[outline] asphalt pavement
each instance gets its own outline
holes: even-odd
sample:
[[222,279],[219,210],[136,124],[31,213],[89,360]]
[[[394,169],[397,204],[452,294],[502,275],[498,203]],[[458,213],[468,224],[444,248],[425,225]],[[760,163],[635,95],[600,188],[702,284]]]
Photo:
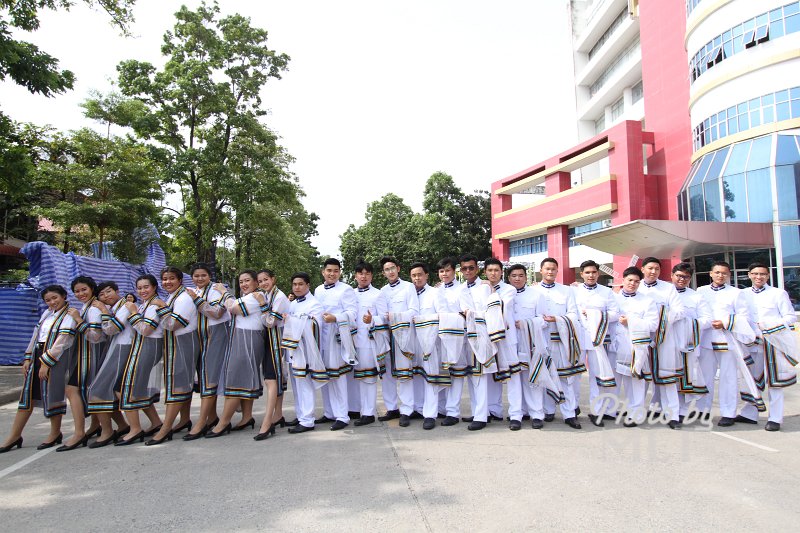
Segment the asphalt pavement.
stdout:
[[[326,423],[310,433],[291,435],[281,428],[275,437],[256,443],[252,429],[215,439],[177,440],[157,446],[108,447],[60,453],[34,448],[47,435],[48,423],[37,410],[25,432],[23,449],[0,455],[0,513],[3,531],[131,531],[135,530],[254,531],[492,531],[557,530],[579,531],[794,530],[800,517],[795,499],[800,460],[800,387],[787,388],[786,417],[781,433],[766,433],[763,420],[757,427],[739,424],[731,428],[688,426],[675,432],[662,425],[626,428],[607,422],[606,428],[596,428],[582,415],[583,430],[569,429],[559,417],[542,430],[509,431],[506,422],[494,422],[484,431],[468,432],[465,423],[424,432],[420,419],[403,429],[394,421],[330,432]],[[0,408],[0,435],[6,435],[17,407],[13,402]],[[284,414],[294,417],[290,392]],[[255,416],[259,423],[265,407],[258,401]],[[465,393],[462,410],[466,414],[469,403]],[[68,435],[72,424],[65,418],[64,429]]]

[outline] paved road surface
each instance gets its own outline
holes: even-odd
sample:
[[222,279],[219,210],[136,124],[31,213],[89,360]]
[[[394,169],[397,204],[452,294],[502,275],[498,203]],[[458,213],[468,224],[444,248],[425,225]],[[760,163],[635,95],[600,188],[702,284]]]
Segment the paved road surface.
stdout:
[[[252,441],[253,431],[191,442],[175,441],[156,446],[86,448],[67,453],[37,452],[35,446],[46,436],[48,424],[37,410],[25,434],[24,448],[0,455],[0,515],[4,531],[240,530],[245,531],[430,531],[571,530],[622,531],[663,530],[795,530],[800,516],[797,495],[800,436],[800,386],[788,389],[784,431],[768,434],[761,425],[673,431],[663,426],[632,428],[593,428],[582,415],[584,430],[571,430],[559,418],[543,430],[508,431],[506,423],[493,423],[485,431],[467,432],[465,424],[425,432],[416,419],[409,428],[399,428],[396,421],[332,433],[323,425],[310,434],[290,435],[281,429],[276,437],[260,442]],[[5,435],[14,415],[15,403],[0,407],[0,434]],[[260,404],[255,416],[259,423],[264,410]],[[290,394],[285,412],[292,414]]]

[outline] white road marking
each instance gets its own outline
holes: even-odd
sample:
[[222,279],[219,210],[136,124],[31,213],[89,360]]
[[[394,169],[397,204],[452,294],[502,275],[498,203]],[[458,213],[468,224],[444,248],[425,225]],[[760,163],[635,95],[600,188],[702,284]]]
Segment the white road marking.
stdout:
[[779,450],[748,441],[748,440],[733,436],[729,434],[712,431],[711,430],[711,434],[726,438],[745,444],[752,446],[765,451],[772,452],[778,452]]
[[39,459],[51,452],[55,451],[56,447],[51,447],[51,448],[39,451],[39,452],[1,471],[0,472],[0,479],[1,479],[10,474]]

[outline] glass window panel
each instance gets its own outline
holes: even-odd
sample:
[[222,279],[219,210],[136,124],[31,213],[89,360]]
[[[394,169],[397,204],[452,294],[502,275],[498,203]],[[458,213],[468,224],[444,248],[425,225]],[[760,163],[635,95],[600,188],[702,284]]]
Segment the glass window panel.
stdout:
[[756,250],[736,250],[734,257],[734,269],[747,269],[748,265],[754,262],[759,262],[768,265],[772,264],[770,261],[771,249],[758,249]]
[[756,17],[756,26],[762,26],[768,22],[768,13],[764,13]]
[[707,174],[702,181],[706,182],[720,177],[722,174],[723,165],[731,146],[727,146],[714,153],[715,157],[712,163],[709,167]]
[[769,13],[769,17],[770,21],[774,21],[782,18],[783,14],[782,13],[782,8],[778,8],[773,10]]
[[784,268],[784,287],[795,310],[800,310],[800,268]]
[[727,131],[727,123],[725,122],[720,122],[718,125],[719,136],[722,137],[726,136],[728,134]]
[[751,19],[746,21],[743,23],[743,30],[746,32],[755,28],[755,19]]
[[738,131],[744,131],[750,128],[749,122],[749,118],[747,114],[743,114],[738,117]]
[[774,109],[772,105],[762,108],[763,120],[765,124],[774,122],[775,119],[774,114]]
[[[785,266],[796,266],[800,265],[800,226],[782,226],[780,230],[783,260]],[[800,282],[800,278],[795,279]]]
[[750,127],[755,127],[760,125],[761,123],[761,115],[759,110],[755,110],[750,112]]
[[784,6],[783,11],[784,9],[784,15],[787,16],[790,14],[796,13],[800,12],[800,2],[794,2],[792,3]]
[[745,141],[734,145],[724,171],[725,175],[732,175],[744,172],[751,145],[751,141]]
[[742,39],[744,46],[747,47],[753,43],[754,41],[755,35],[755,31],[754,29],[750,29],[745,32]]
[[678,220],[686,220],[685,206],[684,201],[684,193],[682,192],[677,196],[678,208]]
[[690,185],[694,185],[698,184],[702,182],[713,159],[715,153],[705,154],[699,164],[698,169],[690,184]]
[[690,216],[691,220],[698,220],[700,221],[705,220],[703,193],[701,184],[696,186],[690,187],[689,191],[690,207]]
[[770,167],[771,146],[772,136],[765,136],[754,139],[747,167],[748,170],[753,170]]
[[766,106],[771,105],[774,103],[774,94],[769,94],[762,96],[761,100],[762,106]]
[[732,176],[727,176],[723,181],[723,192],[725,204],[725,220],[735,222],[748,222],[745,179],[744,174],[740,173]]
[[727,126],[728,134],[734,134],[738,132],[738,123],[736,119],[737,118],[729,118],[727,122]]
[[778,91],[775,94],[776,102],[784,102],[788,100],[789,100],[789,93],[788,89],[784,90]]
[[743,31],[743,28],[741,24],[740,25],[734,26],[732,29],[734,38],[742,35]]
[[749,110],[752,111],[761,107],[760,98],[753,98],[755,99],[751,99],[748,103]]
[[796,173],[795,166],[779,166],[775,167],[776,180],[778,197],[778,210],[779,220],[793,220],[800,219],[800,212],[797,207],[800,203],[800,168]]
[[791,108],[790,112],[791,114],[791,118],[800,118],[800,99],[796,99],[791,101]]
[[759,170],[746,172],[749,219],[750,222],[771,222],[773,219],[772,206],[772,196],[770,174],[771,169],[767,168]]
[[727,116],[727,111],[725,110],[718,112],[717,117],[718,121],[722,121],[726,120]]
[[748,109],[747,102],[739,103],[736,107],[737,114],[741,114],[746,113]]
[[791,99],[795,99],[800,98],[800,87],[795,87],[790,89],[790,97]]
[[777,120],[780,121],[791,119],[789,102],[781,102],[776,105],[776,110]]
[[784,23],[782,19],[775,21],[771,22],[769,26],[769,34],[771,39],[775,39],[784,35]]
[[705,182],[703,186],[705,194],[706,221],[722,221],[721,211],[720,190],[720,180],[716,179],[709,182]]
[[795,136],[785,135],[777,135],[777,148],[775,162],[776,166],[785,165],[792,165],[800,161],[800,155]]
[[727,109],[727,117],[730,118],[735,117],[737,114],[736,109],[735,107],[731,107]]
[[795,14],[784,19],[785,29],[785,34],[788,34],[800,31],[800,14]]
[[[709,272],[713,263],[717,261],[726,261],[725,252],[718,253],[698,256],[695,257],[695,266],[697,272]],[[701,286],[699,282],[698,280],[698,286]]]

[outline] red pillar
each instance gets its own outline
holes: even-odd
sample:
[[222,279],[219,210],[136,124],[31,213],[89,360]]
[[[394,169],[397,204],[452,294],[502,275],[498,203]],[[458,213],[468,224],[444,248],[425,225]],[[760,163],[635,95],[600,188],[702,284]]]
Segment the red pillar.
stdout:
[[569,245],[568,226],[564,225],[549,227],[547,231],[548,239],[548,254],[557,260],[559,265],[559,269],[557,281],[564,284],[570,284],[575,281],[575,274],[573,269],[569,268]]
[[[492,216],[499,213],[512,209],[512,195],[498,195],[493,191],[500,187],[498,184],[493,184],[493,189],[491,197],[491,210]],[[492,255],[502,261],[508,261],[510,254],[509,239],[495,239],[493,236],[492,241]],[[494,219],[492,219],[492,236],[496,232],[494,224]]]

